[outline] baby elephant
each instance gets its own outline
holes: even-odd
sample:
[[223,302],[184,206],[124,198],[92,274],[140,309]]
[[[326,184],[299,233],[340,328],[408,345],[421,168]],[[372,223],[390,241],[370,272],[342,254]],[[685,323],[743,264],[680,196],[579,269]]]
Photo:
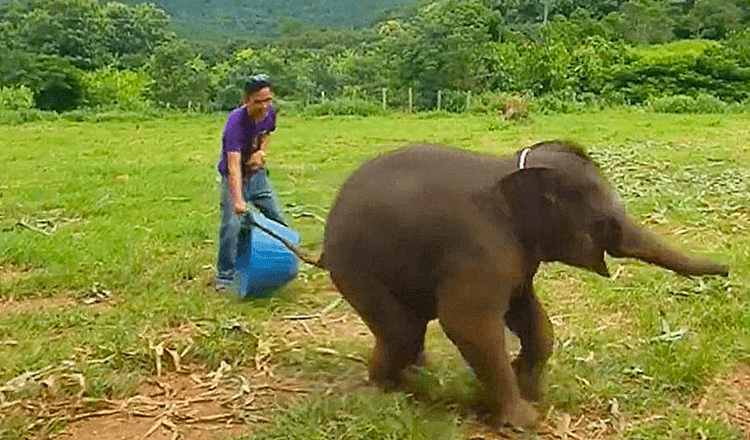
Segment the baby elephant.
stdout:
[[[489,409],[498,422],[521,427],[533,425],[538,414],[528,402],[540,399],[540,380],[553,345],[553,327],[533,291],[532,281],[541,261],[559,261],[609,276],[603,255],[636,258],[686,275],[729,274],[726,266],[682,255],[629,219],[613,191],[598,174],[596,167],[580,148],[564,141],[542,142],[507,158],[478,155],[436,146],[419,146],[399,151],[366,163],[344,184],[330,212],[326,225],[322,257],[315,263],[328,270],[335,285],[368,325],[377,340],[370,364],[370,379],[381,384],[398,385],[405,368],[417,362],[422,353],[427,322],[436,318],[486,388]],[[522,346],[519,356],[511,362],[505,346],[505,324],[520,338]]]

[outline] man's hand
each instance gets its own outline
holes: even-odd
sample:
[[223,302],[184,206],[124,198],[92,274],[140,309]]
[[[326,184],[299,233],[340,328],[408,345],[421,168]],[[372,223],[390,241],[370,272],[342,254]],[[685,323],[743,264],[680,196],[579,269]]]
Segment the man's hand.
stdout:
[[265,164],[266,160],[266,155],[264,151],[263,150],[259,150],[254,153],[248,158],[248,165],[253,166],[261,166]]
[[242,216],[248,213],[248,207],[247,203],[243,200],[239,200],[239,201],[234,202],[234,213],[239,216]]

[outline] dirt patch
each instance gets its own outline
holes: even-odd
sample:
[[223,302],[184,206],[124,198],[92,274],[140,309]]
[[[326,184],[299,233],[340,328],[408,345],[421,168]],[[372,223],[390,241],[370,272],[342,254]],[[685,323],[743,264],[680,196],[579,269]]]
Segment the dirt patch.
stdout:
[[705,395],[693,402],[690,407],[698,413],[718,416],[728,424],[740,430],[746,440],[750,440],[750,366],[742,365],[727,375],[718,378],[707,389]]
[[258,368],[249,368],[236,371],[224,363],[214,371],[207,372],[198,366],[181,367],[179,372],[173,372],[147,380],[134,396],[125,399],[83,398],[83,386],[77,395],[66,399],[51,393],[42,398],[3,403],[2,408],[9,413],[22,412],[37,417],[38,423],[53,420],[65,421],[67,428],[48,438],[81,440],[108,439],[156,439],[209,440],[226,438],[246,433],[267,423],[273,412],[299,404],[312,390],[290,379],[276,377],[270,367],[261,360]]
[[83,294],[76,294],[60,293],[54,296],[37,298],[9,299],[0,301],[0,316],[29,312],[36,312],[50,310],[83,307],[92,307],[98,310],[102,310],[113,306],[116,302],[110,293],[106,293],[88,292]]
[[0,265],[0,284],[9,284],[16,281],[25,279],[29,278],[33,275],[33,271],[28,269],[22,269],[18,267],[10,265],[11,266],[4,266]]
[[493,428],[484,423],[480,417],[473,416],[468,420],[469,432],[468,440],[499,440],[503,439],[524,440],[534,438],[548,440],[597,440],[613,438],[620,438],[627,426],[620,416],[616,402],[611,402],[606,409],[591,408],[574,417],[567,413],[556,411],[554,407],[549,408],[540,421],[536,431],[526,431],[508,427],[500,429]]
[[78,304],[74,298],[67,296],[55,296],[51,297],[29,299],[17,300],[12,299],[0,301],[0,316],[26,312],[31,312],[72,307],[76,307]]

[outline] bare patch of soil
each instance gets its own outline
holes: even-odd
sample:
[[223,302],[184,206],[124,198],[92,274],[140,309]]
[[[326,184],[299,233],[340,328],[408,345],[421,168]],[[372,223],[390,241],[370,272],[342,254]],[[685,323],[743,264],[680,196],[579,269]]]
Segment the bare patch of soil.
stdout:
[[67,427],[50,438],[61,439],[91,440],[104,438],[121,440],[150,439],[215,440],[243,434],[267,423],[272,412],[294,405],[310,393],[310,389],[290,379],[276,377],[268,366],[235,371],[228,365],[223,363],[217,370],[208,372],[197,366],[181,367],[180,371],[149,379],[134,396],[120,400],[84,398],[81,393],[69,399],[54,398],[51,394],[44,398],[6,403],[2,407],[17,411],[25,411],[42,419],[57,419],[67,423]]
[[31,277],[33,273],[31,270],[23,269],[19,268],[15,266],[0,266],[0,284],[6,284]]
[[65,293],[60,293],[53,296],[47,297],[0,300],[0,316],[29,312],[33,312],[81,307],[92,307],[96,309],[105,309],[114,305],[115,302],[110,293],[106,294],[100,293],[87,293],[84,295],[76,295]]
[[708,414],[718,416],[728,424],[735,427],[742,432],[745,439],[750,440],[750,365],[741,365],[730,374],[719,378],[708,388],[705,395],[692,403],[691,408],[700,414]]
[[0,316],[18,313],[27,312],[74,307],[78,305],[73,297],[61,295],[59,296],[18,300],[11,299],[0,301]]

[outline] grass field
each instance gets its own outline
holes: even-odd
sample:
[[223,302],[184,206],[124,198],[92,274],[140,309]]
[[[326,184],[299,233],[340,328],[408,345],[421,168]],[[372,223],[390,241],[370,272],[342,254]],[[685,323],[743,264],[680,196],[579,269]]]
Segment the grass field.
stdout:
[[[478,421],[472,410],[477,387],[471,374],[436,324],[428,329],[428,364],[404,393],[383,393],[365,385],[367,359],[372,340],[364,325],[336,293],[325,273],[308,267],[273,299],[241,302],[230,295],[217,295],[211,288],[218,221],[218,190],[214,168],[224,116],[202,116],[133,122],[78,123],[59,121],[0,127],[0,439],[40,438],[62,433],[62,438],[129,438],[394,439],[529,438],[529,434],[492,431]],[[750,439],[750,115],[664,115],[621,110],[601,113],[534,117],[530,122],[506,125],[492,117],[431,115],[314,119],[281,118],[270,149],[270,173],[291,224],[302,233],[302,245],[315,251],[322,238],[322,223],[341,183],[365,160],[411,142],[440,142],[475,151],[505,154],[545,139],[564,138],[582,142],[618,191],[631,214],[679,248],[715,258],[732,266],[730,278],[686,279],[664,270],[631,261],[611,261],[611,280],[555,263],[541,267],[536,289],[555,325],[556,339],[545,400],[539,410],[546,418],[535,438]]]

